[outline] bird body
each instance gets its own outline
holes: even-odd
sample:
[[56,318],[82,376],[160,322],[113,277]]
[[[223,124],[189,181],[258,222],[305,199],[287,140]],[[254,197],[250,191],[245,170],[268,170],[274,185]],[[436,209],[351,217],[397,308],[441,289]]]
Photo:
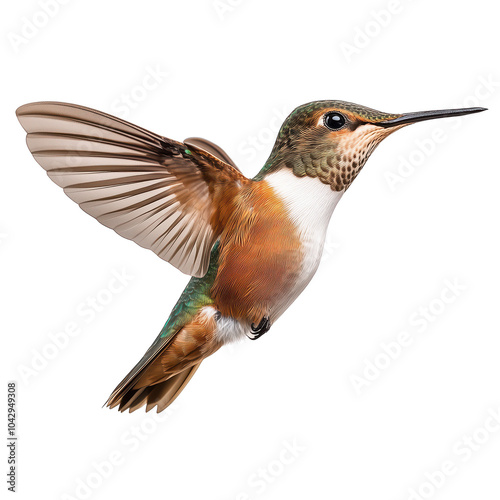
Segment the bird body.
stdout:
[[[247,183],[237,195],[243,198],[232,219],[212,253],[209,271],[204,277],[191,279],[160,335],[159,341],[174,335],[168,348],[147,371],[148,375],[135,386],[151,386],[166,375],[167,366],[176,373],[188,371],[225,344],[251,336],[251,324],[258,324],[261,318],[267,316],[273,324],[301,293],[315,274],[321,259],[328,223],[341,193],[332,193],[330,187],[310,179],[301,182],[291,172],[285,171],[269,175],[269,180]],[[136,410],[149,395],[141,392],[137,398],[130,398],[121,408]],[[298,201],[297,190],[302,190],[302,201]],[[318,207],[314,206],[319,200],[323,201]]]
[[342,101],[317,101],[295,109],[282,126],[268,161],[252,180],[243,176],[226,153],[205,139],[192,138],[180,143],[152,133],[124,121],[88,108],[60,103],[35,103],[19,107],[17,114],[28,135],[28,148],[53,180],[84,210],[118,233],[153,251],[182,271],[192,276],[159,335],[140,361],[116,388],[107,401],[108,406],[133,411],[145,405],[147,411],[154,407],[161,412],[178,396],[204,359],[229,342],[245,338],[256,339],[265,334],[305,288],[316,272],[322,255],[328,224],[336,206],[378,144],[395,130],[419,120],[477,112],[483,108],[400,114],[389,114]]

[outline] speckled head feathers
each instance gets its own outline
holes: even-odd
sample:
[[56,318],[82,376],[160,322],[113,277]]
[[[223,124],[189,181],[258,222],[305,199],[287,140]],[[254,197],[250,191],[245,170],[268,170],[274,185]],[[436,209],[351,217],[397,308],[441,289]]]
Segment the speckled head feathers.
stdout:
[[329,184],[334,191],[345,191],[354,180],[375,148],[382,140],[393,132],[409,124],[430,119],[467,114],[483,111],[485,108],[472,108],[397,114],[386,113],[353,103],[335,100],[313,101],[298,107],[287,117],[280,130],[271,154],[263,168],[254,179],[259,180],[277,170],[288,168],[298,177],[306,176],[313,177],[324,183]]
[[[262,178],[266,175],[281,168],[290,168],[294,174],[300,177],[304,176],[315,177],[320,181],[331,186],[332,190],[339,191],[347,189],[356,177],[371,153],[382,139],[391,133],[394,129],[377,126],[377,123],[398,118],[402,115],[385,113],[359,105],[342,101],[329,100],[312,102],[298,107],[288,116],[281,128],[270,156],[257,178]],[[345,118],[345,124],[337,130],[330,130],[325,123],[325,116],[330,113],[337,113]]]

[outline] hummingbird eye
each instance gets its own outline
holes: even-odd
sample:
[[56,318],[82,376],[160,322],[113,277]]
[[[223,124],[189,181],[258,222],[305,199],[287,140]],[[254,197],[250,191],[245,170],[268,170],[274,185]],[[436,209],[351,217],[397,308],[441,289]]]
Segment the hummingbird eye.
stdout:
[[339,130],[344,126],[346,122],[346,118],[341,114],[337,112],[329,112],[324,117],[324,123],[326,127],[332,130]]

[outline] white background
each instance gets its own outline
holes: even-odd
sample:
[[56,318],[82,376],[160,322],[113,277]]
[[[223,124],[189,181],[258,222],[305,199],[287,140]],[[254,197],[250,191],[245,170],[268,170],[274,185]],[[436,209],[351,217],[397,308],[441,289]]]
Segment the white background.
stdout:
[[[5,5],[2,17],[2,148],[0,229],[3,379],[19,381],[18,499],[157,498],[218,500],[327,498],[332,499],[499,499],[500,425],[492,419],[500,410],[498,222],[499,209],[498,120],[500,73],[498,62],[497,14],[491,2],[478,0],[465,7],[454,1],[377,0],[360,2],[235,0],[178,2],[152,1],[48,1],[49,18],[38,1],[24,0]],[[325,259],[310,286],[265,337],[256,342],[247,341],[222,350],[206,361],[163,421],[141,410],[131,415],[101,408],[109,393],[144,353],[163,325],[188,278],[163,261],[97,223],[71,202],[32,159],[14,112],[17,106],[40,99],[73,102],[118,115],[146,128],[178,140],[198,134],[222,145],[248,176],[257,172],[267,157],[282,119],[298,105],[315,99],[343,99],[390,112],[399,112],[479,105],[490,111],[460,119],[419,123],[393,135],[380,146],[335,211],[329,231]],[[111,295],[105,290],[116,272],[132,276],[121,292]],[[112,301],[92,316],[87,300],[94,297]],[[392,346],[394,360],[385,355],[381,344]],[[72,325],[79,330],[71,337],[61,333]],[[407,345],[399,348],[392,343],[403,335]]]

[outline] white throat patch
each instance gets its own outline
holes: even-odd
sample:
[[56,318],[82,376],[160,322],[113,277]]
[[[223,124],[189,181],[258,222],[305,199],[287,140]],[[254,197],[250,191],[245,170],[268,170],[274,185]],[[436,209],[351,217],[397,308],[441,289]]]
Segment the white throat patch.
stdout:
[[299,233],[304,254],[299,278],[293,290],[289,290],[288,296],[283,299],[282,303],[278,305],[275,315],[278,316],[282,314],[304,289],[313,277],[319,265],[323,251],[326,234],[331,216],[344,191],[333,191],[329,185],[323,183],[317,178],[295,176],[291,170],[283,169],[266,176],[265,180],[272,186],[276,193],[283,201],[288,210],[289,214]]
[[345,191],[333,191],[329,184],[324,184],[317,178],[295,176],[291,170],[284,168],[268,175],[265,179],[283,200],[290,213],[292,220],[296,225],[301,235],[313,233],[319,237],[323,232],[323,241],[332,213]]

